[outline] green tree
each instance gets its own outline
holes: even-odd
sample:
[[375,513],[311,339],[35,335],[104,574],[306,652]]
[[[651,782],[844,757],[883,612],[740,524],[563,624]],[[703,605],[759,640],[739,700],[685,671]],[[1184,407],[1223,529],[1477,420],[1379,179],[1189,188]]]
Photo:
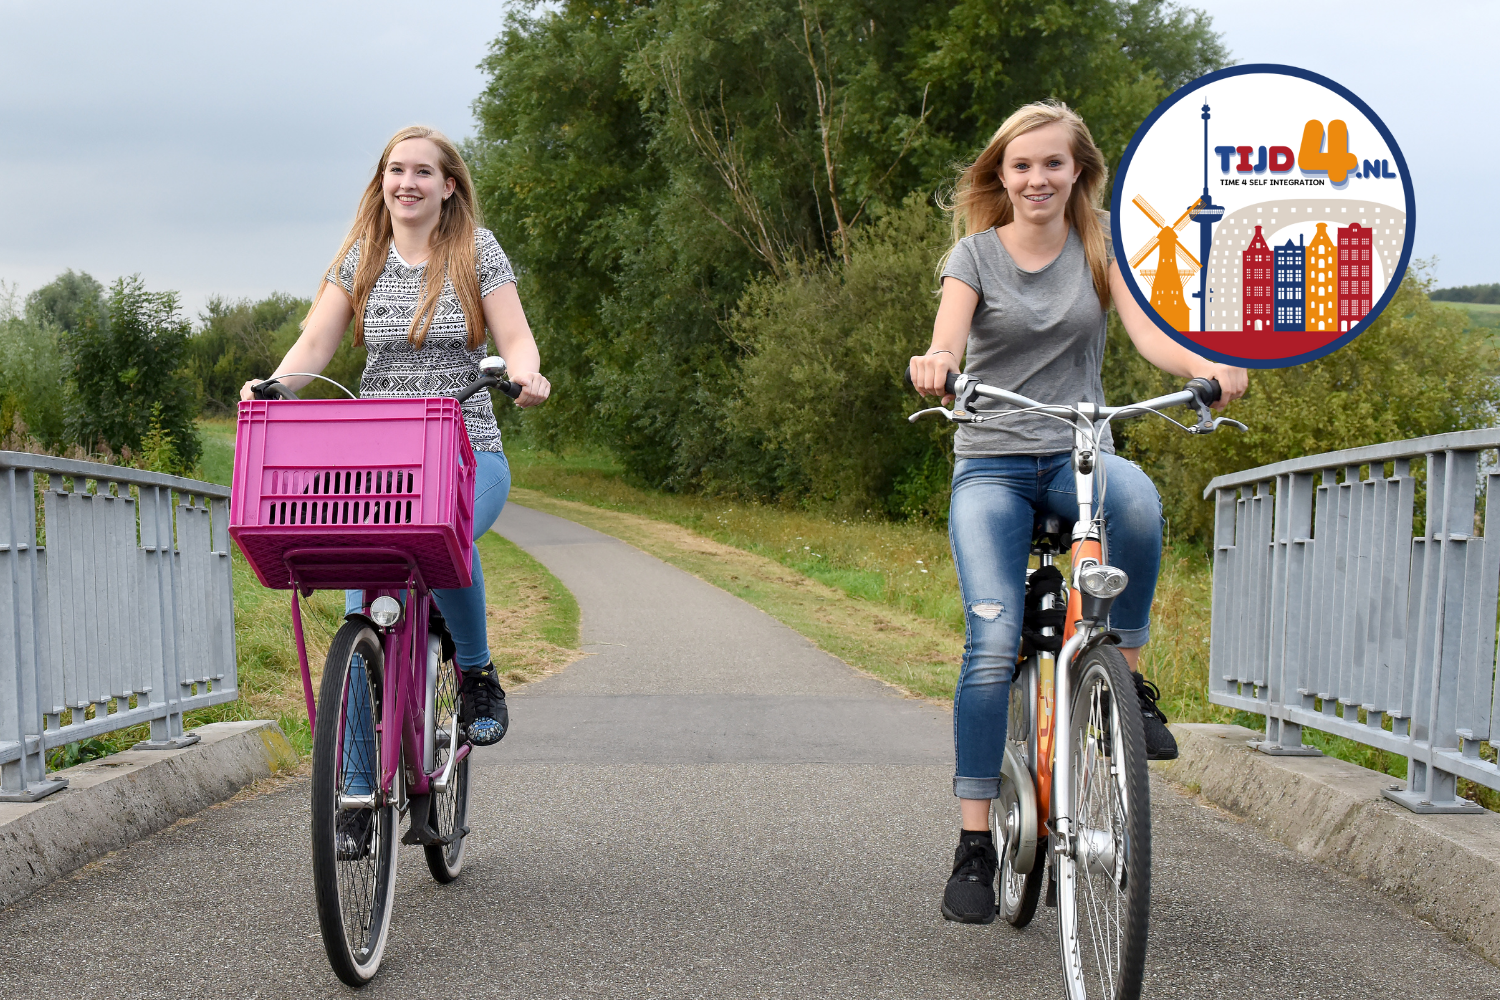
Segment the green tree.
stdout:
[[1078,106],[1113,160],[1135,127],[1170,88],[1227,58],[1205,16],[1158,0],[907,2],[807,2],[676,0],[532,5],[512,15],[484,65],[490,83],[475,105],[480,132],[470,149],[486,217],[521,270],[522,291],[559,399],[536,416],[536,431],[555,443],[586,429],[616,450],[636,478],[686,488],[730,481],[773,490],[780,476],[769,453],[730,424],[724,402],[739,384],[742,349],[730,332],[730,318],[753,281],[803,275],[821,262],[852,263],[859,228],[893,211],[913,192],[928,197],[952,182],[955,161],[974,154],[1011,109],[1030,100],[1056,96]]
[[[931,322],[936,284],[933,268],[945,245],[943,221],[933,208],[914,196],[907,205],[859,231],[851,241],[850,260],[807,266],[781,279],[762,279],[752,284],[730,322],[731,334],[746,354],[739,368],[740,389],[729,406],[730,426],[737,435],[758,444],[771,471],[774,497],[810,500],[822,506],[854,512],[945,517],[952,458],[948,425],[935,421],[912,425],[903,417],[923,403],[901,383],[900,375],[912,351],[912,330]],[[738,483],[710,484],[730,490]]]
[[66,447],[64,417],[66,366],[61,350],[62,329],[37,310],[29,309],[23,314],[18,310],[14,289],[0,285],[0,438],[15,436],[14,447],[28,447],[27,436],[48,450],[59,450]]
[[193,422],[200,409],[196,381],[183,368],[191,325],[181,317],[175,292],[148,292],[139,276],[117,279],[111,287],[105,310],[85,314],[79,328],[63,340],[73,390],[65,410],[68,436],[87,449],[102,442],[114,451],[140,451],[148,435],[170,442],[176,468],[169,471],[184,473],[196,466],[201,447]]
[[104,290],[102,285],[86,272],[75,273],[71,268],[51,282],[31,293],[26,300],[26,316],[37,324],[49,324],[65,332],[71,333],[79,330],[87,318],[102,312],[104,305]]

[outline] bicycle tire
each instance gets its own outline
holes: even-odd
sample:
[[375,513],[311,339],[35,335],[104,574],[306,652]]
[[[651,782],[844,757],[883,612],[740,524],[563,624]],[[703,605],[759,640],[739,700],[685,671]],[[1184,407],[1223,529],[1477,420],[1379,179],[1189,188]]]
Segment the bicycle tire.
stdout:
[[[340,628],[331,645],[321,683],[313,757],[311,824],[313,874],[317,913],[324,947],[335,974],[350,987],[362,987],[377,974],[388,936],[397,872],[397,803],[379,800],[381,766],[379,736],[375,726],[379,715],[383,656],[379,635],[364,621],[349,621]],[[340,808],[341,796],[375,795],[375,808]],[[370,814],[366,822],[356,818],[361,812]]]
[[[469,800],[469,757],[456,764],[448,789],[441,793],[434,790],[430,797],[430,826],[442,836],[445,843],[424,846],[425,858],[432,877],[442,884],[451,883],[461,872],[466,852],[467,816]],[[440,663],[435,707],[438,733],[434,756],[434,774],[441,773],[450,755],[459,749],[458,726],[460,675],[458,668],[451,658]]]
[[1113,647],[1099,646],[1079,658],[1070,729],[1071,818],[1073,850],[1051,856],[1058,881],[1058,924],[1064,979],[1068,1000],[1138,1000],[1142,988],[1149,919],[1150,873],[1150,807],[1144,731],[1139,702],[1124,657]]

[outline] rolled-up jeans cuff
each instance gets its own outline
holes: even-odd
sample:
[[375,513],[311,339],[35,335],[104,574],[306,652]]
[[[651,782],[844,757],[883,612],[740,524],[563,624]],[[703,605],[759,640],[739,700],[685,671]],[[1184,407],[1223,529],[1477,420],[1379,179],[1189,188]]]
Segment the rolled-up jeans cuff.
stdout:
[[999,777],[987,778],[981,778],[954,776],[953,781],[954,796],[964,799],[992,800],[998,797],[1000,782]]
[[1118,628],[1112,629],[1120,638],[1119,647],[1124,648],[1138,648],[1148,644],[1150,632],[1149,622],[1146,626],[1136,629],[1122,629]]

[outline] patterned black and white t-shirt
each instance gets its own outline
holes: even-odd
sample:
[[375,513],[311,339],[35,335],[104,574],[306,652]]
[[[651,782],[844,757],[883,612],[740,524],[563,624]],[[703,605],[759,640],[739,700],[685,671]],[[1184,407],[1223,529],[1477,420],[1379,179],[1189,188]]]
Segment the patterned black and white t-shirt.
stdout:
[[[421,302],[426,263],[410,267],[391,245],[384,270],[371,289],[364,315],[364,341],[369,354],[360,385],[361,397],[398,397],[452,395],[480,378],[479,361],[487,355],[486,344],[469,350],[463,311],[451,280],[445,281],[425,343],[419,351],[407,340],[412,320]],[[481,297],[516,279],[509,262],[491,231],[475,229],[476,261]],[[488,390],[478,391],[462,406],[472,447],[477,451],[499,452],[503,449]],[[357,241],[336,270],[328,272],[326,280],[341,285],[351,296],[361,247]]]

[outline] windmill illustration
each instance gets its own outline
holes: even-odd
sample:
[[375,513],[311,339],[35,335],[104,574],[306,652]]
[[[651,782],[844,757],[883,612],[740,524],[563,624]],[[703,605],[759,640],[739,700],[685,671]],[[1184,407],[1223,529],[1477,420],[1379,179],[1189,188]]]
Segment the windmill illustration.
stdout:
[[1185,281],[1199,271],[1202,265],[1179,240],[1178,233],[1191,219],[1198,200],[1187,208],[1175,223],[1169,224],[1142,196],[1138,195],[1132,201],[1161,231],[1131,257],[1129,267],[1137,267],[1154,249],[1158,251],[1156,268],[1141,269],[1138,274],[1152,281],[1151,306],[1177,330],[1188,331],[1190,321],[1190,311],[1183,294]]

